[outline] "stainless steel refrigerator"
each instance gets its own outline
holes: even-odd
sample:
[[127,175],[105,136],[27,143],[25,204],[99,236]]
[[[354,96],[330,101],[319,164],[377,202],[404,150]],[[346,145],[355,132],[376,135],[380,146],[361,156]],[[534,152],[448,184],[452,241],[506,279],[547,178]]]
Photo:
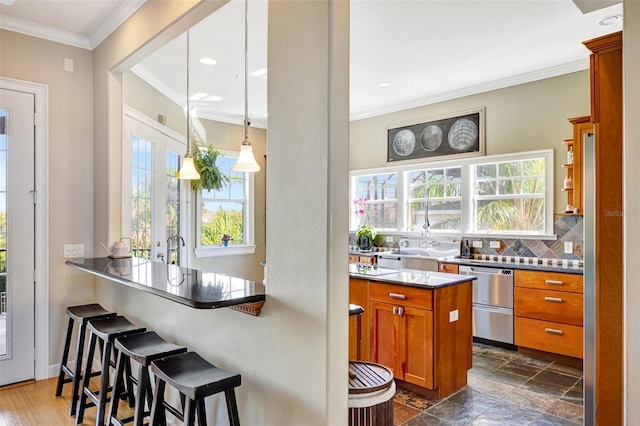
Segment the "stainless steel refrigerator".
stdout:
[[595,391],[596,369],[596,299],[595,287],[596,283],[595,264],[595,225],[595,139],[592,132],[584,136],[583,147],[584,158],[583,163],[583,193],[584,259],[584,303],[583,307],[584,329],[583,368],[584,382],[584,425],[589,426],[595,424]]

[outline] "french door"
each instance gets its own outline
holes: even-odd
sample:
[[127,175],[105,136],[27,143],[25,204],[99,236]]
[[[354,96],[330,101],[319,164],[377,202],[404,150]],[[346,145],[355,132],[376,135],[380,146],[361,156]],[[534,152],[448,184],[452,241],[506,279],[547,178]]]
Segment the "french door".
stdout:
[[134,256],[159,261],[187,266],[186,247],[182,245],[182,241],[189,241],[185,233],[187,218],[185,212],[186,201],[181,188],[184,184],[176,178],[176,174],[180,166],[181,154],[185,149],[184,144],[177,139],[180,135],[170,135],[167,129],[159,128],[156,123],[132,109],[125,108],[126,112],[123,123],[124,132],[123,153],[123,232],[130,233],[132,240],[132,249]]
[[0,89],[0,386],[31,379],[35,377],[35,180],[35,131],[34,122],[35,94],[14,90]]

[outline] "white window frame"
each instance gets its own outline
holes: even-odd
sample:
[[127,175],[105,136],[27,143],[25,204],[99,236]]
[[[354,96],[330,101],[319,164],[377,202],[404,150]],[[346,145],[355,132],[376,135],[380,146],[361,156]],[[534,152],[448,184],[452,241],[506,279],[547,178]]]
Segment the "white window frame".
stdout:
[[[132,177],[131,172],[132,163],[131,154],[131,130],[127,124],[127,120],[134,120],[136,128],[140,124],[140,129],[144,130],[139,136],[151,139],[158,136],[162,138],[163,147],[178,153],[186,152],[186,137],[164,126],[128,105],[123,105],[123,112],[122,177],[122,215],[121,220],[122,232],[129,236],[132,227],[131,218],[132,205],[131,188]],[[190,224],[188,218],[189,189],[187,181],[179,181],[180,187],[180,228],[187,245],[186,247],[180,246],[181,267],[190,267],[190,259],[188,255],[190,247]],[[163,224],[166,213],[166,209],[154,209],[152,223],[161,224],[153,231],[151,249],[151,261],[158,261],[157,254],[166,254],[166,238],[160,238],[159,233],[166,233],[166,228]],[[166,201],[164,179],[167,173],[155,173],[153,178],[155,191],[152,196],[153,206],[157,197]],[[166,158],[165,151],[154,150],[154,168],[157,160]],[[153,137],[147,136],[154,132]],[[156,241],[161,244],[158,247]]]
[[[349,206],[350,210],[350,228],[355,229],[360,225],[360,219],[356,218],[353,213],[354,211],[353,199],[358,198],[357,189],[357,176],[379,174],[389,174],[396,173],[394,170],[383,170],[385,171],[378,173],[372,173],[354,174],[352,175],[350,192],[351,196],[351,201]],[[396,191],[396,199],[386,200],[374,200],[372,204],[397,204],[400,196],[400,192],[403,190],[404,176],[402,173],[397,173],[397,178],[398,181]],[[375,228],[379,231],[394,231],[390,228]],[[398,208],[397,215],[400,219],[400,211]],[[399,224],[400,220],[398,218],[397,222]]]
[[[244,215],[244,228],[243,232],[244,240],[244,244],[232,244],[226,247],[221,244],[215,245],[202,245],[201,241],[202,221],[202,191],[197,191],[195,199],[195,241],[196,243],[194,253],[196,258],[215,257],[223,256],[246,255],[254,254],[256,250],[254,229],[255,222],[254,205],[254,174],[245,172],[245,192]],[[223,156],[237,158],[240,153],[236,151],[220,150]]]
[[[553,233],[554,181],[554,172],[553,149],[531,151],[457,159],[389,166],[377,168],[350,171],[351,201],[355,195],[355,184],[357,176],[398,172],[398,189],[397,212],[399,220],[397,230],[380,230],[389,235],[420,235],[421,232],[408,229],[408,214],[407,210],[409,195],[407,176],[409,171],[455,167],[460,165],[462,186],[461,192],[462,204],[461,231],[447,231],[430,229],[431,235],[438,236],[474,236],[482,238],[528,238],[554,240],[558,238]],[[482,164],[525,160],[535,158],[545,158],[545,230],[539,233],[525,232],[473,232],[474,224],[474,186],[473,165]],[[351,232],[355,232],[354,224],[352,204],[350,201],[350,216]]]

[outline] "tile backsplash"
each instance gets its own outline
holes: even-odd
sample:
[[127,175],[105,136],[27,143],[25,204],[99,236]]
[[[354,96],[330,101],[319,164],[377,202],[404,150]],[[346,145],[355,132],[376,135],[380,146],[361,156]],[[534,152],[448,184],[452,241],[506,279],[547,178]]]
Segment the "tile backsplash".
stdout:
[[[554,233],[558,238],[554,240],[526,239],[510,238],[481,238],[462,235],[462,240],[477,241],[482,241],[482,248],[473,248],[473,255],[487,255],[516,256],[528,258],[583,260],[584,255],[583,224],[583,217],[579,215],[556,215],[554,219]],[[376,241],[377,249],[383,251],[398,247],[398,242],[402,237],[398,235],[393,235],[393,242],[386,242],[385,234],[378,234]],[[565,242],[573,242],[573,253],[569,254],[564,253]],[[490,241],[499,241],[499,248],[490,248]],[[350,233],[350,245],[355,247],[355,235]]]

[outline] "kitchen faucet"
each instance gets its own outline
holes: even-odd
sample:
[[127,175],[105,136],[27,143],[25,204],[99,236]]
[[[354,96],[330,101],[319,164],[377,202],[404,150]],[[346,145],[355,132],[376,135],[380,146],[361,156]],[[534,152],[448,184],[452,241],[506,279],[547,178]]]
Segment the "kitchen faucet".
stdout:
[[[170,260],[170,252],[174,251],[178,251],[179,253],[179,247],[173,250],[171,248],[170,243],[172,239],[177,239],[181,240],[183,248],[186,244],[184,239],[181,235],[177,234],[176,234],[169,236],[167,240],[166,251],[166,259],[168,264]],[[170,263],[174,264],[177,262],[173,261]]]

